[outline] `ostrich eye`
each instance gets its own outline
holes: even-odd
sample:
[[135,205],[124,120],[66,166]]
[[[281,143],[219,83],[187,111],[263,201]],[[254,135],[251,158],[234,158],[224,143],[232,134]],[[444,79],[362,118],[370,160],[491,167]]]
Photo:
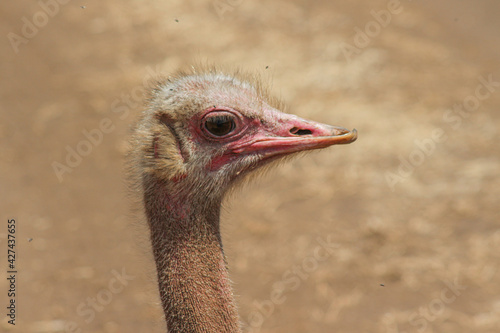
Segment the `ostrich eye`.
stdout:
[[218,115],[209,117],[205,121],[205,128],[213,135],[219,137],[225,136],[235,129],[235,124],[234,117],[229,115]]

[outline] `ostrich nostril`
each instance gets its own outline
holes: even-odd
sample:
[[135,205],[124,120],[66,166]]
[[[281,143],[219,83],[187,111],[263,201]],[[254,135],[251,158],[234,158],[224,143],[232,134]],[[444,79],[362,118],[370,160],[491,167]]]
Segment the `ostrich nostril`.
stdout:
[[296,135],[311,135],[312,133],[312,131],[307,129],[300,129],[296,127],[293,127],[290,131],[291,134]]

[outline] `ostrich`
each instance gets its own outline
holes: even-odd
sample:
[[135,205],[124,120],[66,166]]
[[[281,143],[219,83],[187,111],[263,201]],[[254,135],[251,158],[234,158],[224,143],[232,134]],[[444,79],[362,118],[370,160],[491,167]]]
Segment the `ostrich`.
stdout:
[[169,333],[190,332],[230,333],[241,332],[236,305],[233,296],[221,240],[219,221],[222,199],[229,189],[251,171],[297,152],[327,147],[336,144],[347,144],[356,140],[358,132],[314,122],[281,112],[280,104],[270,97],[255,77],[238,74],[228,75],[214,69],[177,74],[158,84],[151,94],[148,106],[135,126],[131,143],[130,164],[136,189],[142,196],[141,202],[148,222],[161,300]]

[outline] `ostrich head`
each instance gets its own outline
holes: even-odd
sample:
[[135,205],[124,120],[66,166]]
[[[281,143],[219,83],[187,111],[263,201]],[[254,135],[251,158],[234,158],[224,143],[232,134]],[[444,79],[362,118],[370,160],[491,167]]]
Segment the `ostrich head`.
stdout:
[[141,148],[136,150],[145,190],[161,183],[170,202],[180,203],[195,200],[195,196],[202,199],[198,204],[204,206],[203,202],[219,201],[235,181],[251,171],[273,161],[297,152],[353,142],[357,137],[357,130],[349,131],[344,128],[322,124],[307,120],[282,112],[277,102],[269,97],[259,84],[253,83],[251,78],[237,78],[214,71],[208,71],[200,74],[182,74],[169,79],[157,87],[152,94],[149,108],[145,111],[136,131],[134,143]]

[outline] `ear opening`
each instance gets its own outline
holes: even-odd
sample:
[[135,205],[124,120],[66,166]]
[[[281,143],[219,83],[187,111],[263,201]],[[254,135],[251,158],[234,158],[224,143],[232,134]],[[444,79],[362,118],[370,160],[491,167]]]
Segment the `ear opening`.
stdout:
[[172,124],[167,122],[167,118],[163,118],[163,121],[160,120],[162,114],[158,113],[144,122],[144,126],[137,130],[135,135],[138,142],[142,147],[141,151],[137,153],[143,164],[143,170],[146,174],[150,174],[161,179],[170,180],[182,177],[186,172],[186,156],[189,156],[181,148],[179,137],[176,133]]
[[[183,163],[186,163],[188,160],[188,155],[185,149],[179,136],[176,132],[174,128],[174,125],[175,121],[170,115],[163,113],[159,114],[157,114],[156,118],[158,119],[160,123],[166,127],[168,129],[175,140],[175,141],[179,155],[182,157]],[[155,158],[156,156],[156,152],[157,146],[156,148],[158,138],[156,136],[154,142],[155,148]]]

